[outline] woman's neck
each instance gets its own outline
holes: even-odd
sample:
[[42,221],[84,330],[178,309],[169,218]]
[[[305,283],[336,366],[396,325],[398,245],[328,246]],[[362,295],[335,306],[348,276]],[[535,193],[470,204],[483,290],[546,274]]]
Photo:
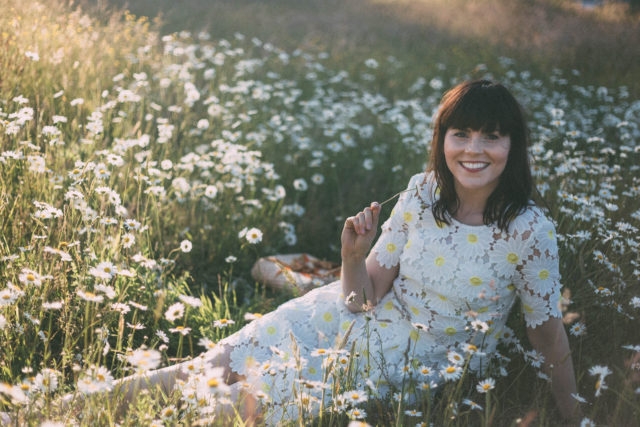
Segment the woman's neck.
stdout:
[[456,191],[459,201],[459,205],[454,216],[455,219],[465,224],[472,225],[483,225],[484,212],[487,201],[493,189],[489,189],[467,190],[460,188],[456,184]]

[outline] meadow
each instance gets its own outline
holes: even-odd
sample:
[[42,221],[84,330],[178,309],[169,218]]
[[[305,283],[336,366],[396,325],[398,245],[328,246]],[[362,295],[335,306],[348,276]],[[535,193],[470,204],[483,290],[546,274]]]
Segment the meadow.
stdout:
[[[0,410],[8,413],[16,424],[183,425],[224,424],[214,410],[226,400],[214,390],[197,386],[197,374],[168,395],[152,391],[141,395],[126,411],[118,410],[118,395],[107,395],[119,377],[189,359],[296,294],[274,292],[255,282],[248,273],[256,258],[277,253],[307,252],[335,262],[340,260],[339,236],[345,219],[375,199],[381,201],[404,189],[410,176],[425,168],[434,114],[443,92],[459,81],[483,77],[503,81],[526,108],[531,130],[531,153],[540,203],[556,223],[564,288],[562,308],[573,354],[584,425],[633,425],[640,417],[640,344],[636,330],[640,308],[640,99],[632,86],[595,84],[570,69],[530,70],[512,57],[498,56],[491,62],[460,65],[456,57],[430,62],[417,73],[413,65],[381,50],[361,59],[339,58],[321,49],[285,48],[239,32],[222,36],[203,31],[182,31],[161,35],[158,24],[122,11],[97,16],[69,3],[0,1],[0,150]],[[504,367],[491,389],[469,374],[443,384],[434,400],[428,378],[407,369],[407,381],[416,383],[396,396],[377,396],[375,384],[365,383],[362,372],[327,363],[327,390],[292,381],[301,399],[291,404],[303,425],[343,425],[352,420],[381,425],[551,425],[560,422],[546,380],[526,339],[521,311],[516,307],[508,321],[515,334],[500,347]],[[60,398],[69,393],[85,397],[72,412],[60,406]],[[415,392],[416,402],[403,398]]]

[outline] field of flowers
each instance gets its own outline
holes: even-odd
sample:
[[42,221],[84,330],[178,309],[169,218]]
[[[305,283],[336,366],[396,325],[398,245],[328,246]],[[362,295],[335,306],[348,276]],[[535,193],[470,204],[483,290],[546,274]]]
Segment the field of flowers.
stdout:
[[[444,91],[461,80],[483,77],[497,79],[511,89],[529,114],[538,200],[557,224],[564,289],[562,307],[572,349],[585,425],[631,425],[640,418],[640,340],[636,331],[640,309],[640,101],[632,98],[625,87],[596,87],[577,83],[574,75],[559,70],[548,76],[536,76],[504,56],[494,70],[480,64],[466,74],[454,74],[446,62],[430,64],[419,79],[406,81],[407,70],[399,59],[373,56],[350,72],[326,54],[287,50],[241,34],[214,40],[206,33],[183,32],[160,37],[148,20],[121,13],[99,21],[77,9],[33,0],[26,5],[0,0],[0,137],[0,410],[9,413],[17,425],[45,422],[139,425],[220,424],[214,406],[226,404],[212,372],[208,383],[198,383],[199,371],[167,396],[154,391],[142,394],[126,411],[118,410],[117,393],[106,396],[120,377],[192,358],[293,295],[271,293],[250,278],[249,269],[259,256],[305,251],[338,262],[343,220],[374,200],[382,201],[404,188],[410,176],[425,168],[434,112]],[[325,386],[298,379],[299,401],[291,403],[306,424],[343,425],[351,419],[382,425],[428,425],[511,425],[520,419],[553,426],[558,420],[539,357],[527,344],[521,312],[515,309],[509,322],[514,332],[501,347],[505,363],[496,378],[454,377],[433,394],[429,367],[409,366],[404,372],[408,386],[391,396],[381,396],[351,362],[359,356],[342,351],[329,352]],[[60,398],[68,392],[86,396],[73,412],[60,406]],[[469,355],[459,361],[462,372]]]

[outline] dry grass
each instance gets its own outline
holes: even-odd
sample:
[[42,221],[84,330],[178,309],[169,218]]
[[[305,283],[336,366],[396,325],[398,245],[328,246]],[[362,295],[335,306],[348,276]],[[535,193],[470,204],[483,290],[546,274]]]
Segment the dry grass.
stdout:
[[[522,67],[544,75],[555,67],[567,70],[579,70],[582,84],[590,83],[607,86],[628,85],[633,96],[640,94],[640,81],[636,78],[640,73],[640,17],[631,13],[624,5],[608,3],[603,7],[587,11],[569,0],[537,0],[533,1],[479,0],[272,0],[268,1],[236,0],[193,0],[187,3],[164,0],[137,0],[128,4],[133,13],[153,16],[161,14],[165,31],[195,30],[206,29],[215,37],[228,37],[236,31],[268,41],[283,47],[327,50],[339,61],[377,56],[393,55],[415,66],[418,73],[431,63],[444,62],[461,71],[467,71],[480,62],[491,65],[498,56],[508,56],[517,60]],[[127,3],[122,0],[108,0],[109,5],[122,6]]]

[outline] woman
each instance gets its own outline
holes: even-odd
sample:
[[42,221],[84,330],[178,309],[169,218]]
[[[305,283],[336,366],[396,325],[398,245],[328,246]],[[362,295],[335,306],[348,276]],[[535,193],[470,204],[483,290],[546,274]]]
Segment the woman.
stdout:
[[[346,220],[342,234],[342,279],[288,302],[225,339],[205,355],[208,365],[223,368],[209,376],[226,379],[235,397],[246,380],[254,386],[254,393],[269,399],[280,411],[279,416],[296,417],[298,412],[285,404],[292,400],[293,370],[293,340],[303,362],[301,375],[310,382],[322,380],[323,356],[340,341],[369,359],[368,378],[380,391],[400,384],[408,366],[424,365],[436,373],[431,379],[440,383],[459,374],[461,367],[452,362],[452,355],[473,353],[468,367],[482,376],[490,374],[490,358],[506,330],[505,321],[516,297],[520,297],[530,343],[544,358],[544,369],[551,379],[557,406],[566,418],[578,409],[570,394],[575,392],[575,381],[568,343],[557,304],[560,297],[557,247],[554,226],[530,200],[533,187],[527,155],[527,128],[519,104],[504,86],[484,80],[462,83],[445,94],[435,123],[429,171],[413,176],[382,229],[382,234],[367,257],[376,233],[381,204],[375,203]],[[184,364],[158,370],[147,379],[152,383],[162,383],[168,391],[176,381],[188,379]]]

